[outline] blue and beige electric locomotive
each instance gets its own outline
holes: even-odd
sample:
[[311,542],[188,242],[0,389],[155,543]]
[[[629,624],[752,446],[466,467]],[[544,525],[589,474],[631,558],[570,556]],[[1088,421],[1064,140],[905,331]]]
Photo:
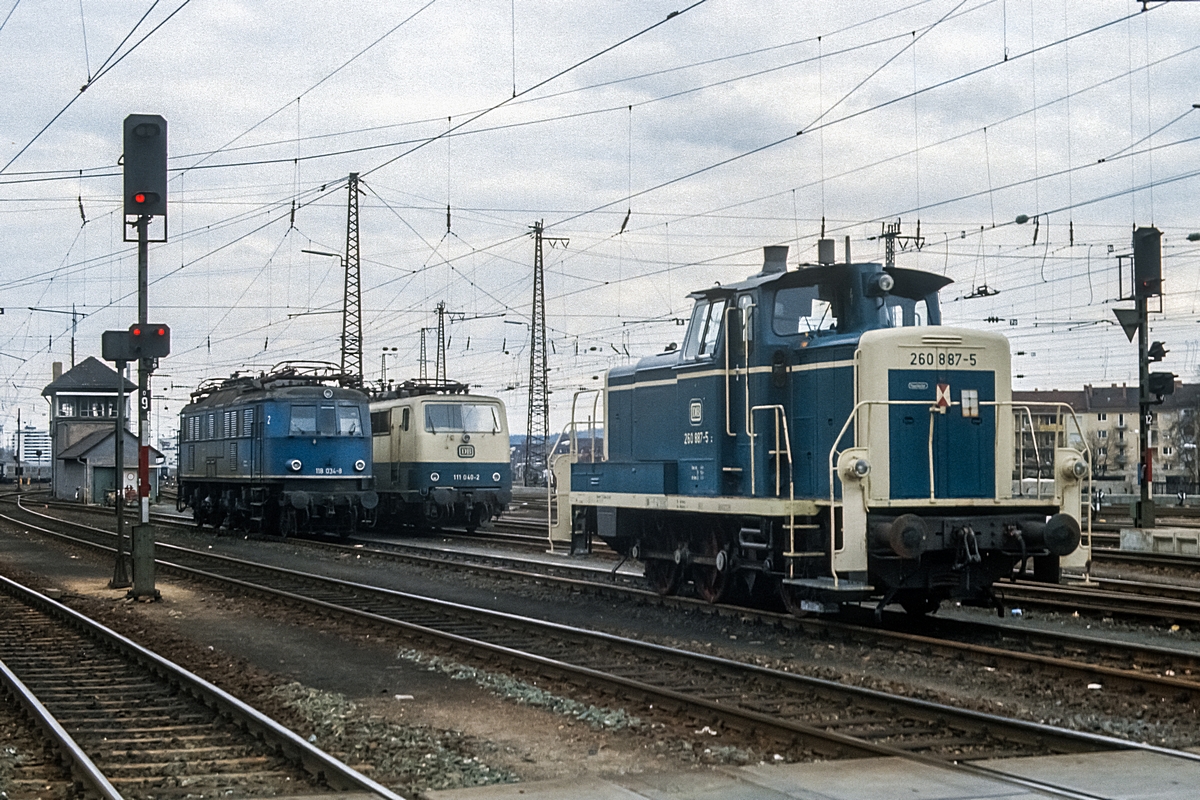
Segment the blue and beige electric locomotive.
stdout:
[[180,418],[178,509],[191,508],[196,522],[238,530],[255,530],[286,536],[299,531],[331,532],[346,536],[364,523],[371,524],[378,501],[372,482],[368,397],[350,386],[350,381],[331,364],[320,362],[285,362],[264,374],[207,382],[194,391]]
[[[935,274],[868,263],[833,263],[831,241],[821,242],[822,263],[786,270],[786,247],[767,247],[763,271],[745,280],[698,291],[683,346],[607,372],[605,385],[604,457],[562,456],[554,464],[560,514],[551,539],[580,544],[597,535],[622,554],[644,561],[646,576],[660,593],[673,593],[690,580],[699,596],[715,603],[734,589],[778,591],[790,610],[828,612],[848,602],[898,603],[912,613],[928,613],[946,599],[981,605],[993,604],[992,584],[1032,558],[1035,575],[1056,577],[1062,565],[1086,566],[1091,548],[1081,545],[1081,483],[1089,472],[1083,437],[1070,435],[1073,414],[1066,406],[1031,410],[1012,405],[1009,341],[999,334],[940,326],[939,291],[951,281]],[[1060,434],[1052,455],[1053,474],[1025,481],[1014,465],[1018,431],[1032,428],[1032,415],[1057,419]]]
[[509,457],[509,435],[504,404],[499,398],[468,394],[468,387],[462,383],[409,381],[374,394],[370,403],[376,488],[380,498],[379,512],[380,528],[464,526],[470,531],[487,525],[504,511],[511,498],[512,478]]

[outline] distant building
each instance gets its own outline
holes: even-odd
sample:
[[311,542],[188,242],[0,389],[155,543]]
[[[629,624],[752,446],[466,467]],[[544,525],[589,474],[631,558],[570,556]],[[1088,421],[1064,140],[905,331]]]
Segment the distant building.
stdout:
[[[1085,386],[1081,391],[1013,391],[1013,402],[1068,403],[1075,412],[1084,441],[1090,451],[1094,487],[1111,494],[1132,495],[1140,492],[1138,469],[1140,461],[1138,386],[1114,385],[1106,387]],[[1200,491],[1200,464],[1196,445],[1200,437],[1200,385],[1177,383],[1173,394],[1165,396],[1163,404],[1152,406],[1148,446],[1151,452],[1153,493],[1160,495],[1193,494]],[[1038,454],[1045,467],[1048,458],[1046,448],[1061,427],[1072,425],[1048,409],[1036,409],[1031,432],[1028,424],[1017,428],[1025,434],[1018,441],[1017,463],[1029,465],[1036,440]]]
[[[21,464],[24,468],[24,477],[35,480],[48,479],[51,473],[52,457],[50,436],[48,431],[38,429],[31,425],[24,425],[20,431],[9,433],[6,439],[8,460],[15,468],[17,455],[19,451]],[[11,478],[15,473],[15,469],[9,468],[4,471],[3,476]]]

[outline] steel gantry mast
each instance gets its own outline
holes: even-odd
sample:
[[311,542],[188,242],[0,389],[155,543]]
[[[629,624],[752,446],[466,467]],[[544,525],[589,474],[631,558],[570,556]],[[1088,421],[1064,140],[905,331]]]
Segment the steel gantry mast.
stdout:
[[360,274],[358,195],[359,191],[359,173],[350,173],[348,183],[347,232],[345,256],[345,278],[341,362],[341,371],[350,377],[355,386],[361,386],[363,381]]
[[568,239],[559,237],[547,237],[543,236],[544,222],[538,221],[531,226],[535,243],[533,298],[530,330],[531,334],[529,372],[529,385],[524,469],[524,485],[541,485],[541,470],[547,455],[544,451],[549,433],[549,400],[545,308],[543,244],[548,241],[553,245],[559,242],[566,244]]
[[435,385],[444,387],[447,383],[446,346],[445,325],[445,301],[440,301],[437,306],[437,348],[435,368]]

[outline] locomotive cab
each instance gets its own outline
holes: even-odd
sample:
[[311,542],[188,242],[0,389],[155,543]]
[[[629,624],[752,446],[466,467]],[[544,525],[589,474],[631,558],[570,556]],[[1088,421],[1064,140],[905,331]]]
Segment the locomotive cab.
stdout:
[[608,371],[605,386],[605,457],[570,466],[569,488],[559,490],[560,521],[568,508],[573,543],[597,534],[619,552],[645,561],[649,583],[664,594],[691,582],[700,596],[713,602],[733,593],[776,591],[793,611],[834,611],[840,603],[873,599],[925,613],[945,599],[991,604],[991,584],[1031,558],[1039,574],[1054,573],[1062,556],[1086,563],[1086,548],[1080,548],[1080,477],[1088,472],[1082,437],[1058,443],[1053,476],[1040,475],[1034,495],[1014,494],[1015,419],[1031,413],[1012,404],[1008,341],[1001,335],[941,327],[938,293],[950,280],[934,274],[873,264],[817,264],[786,270],[786,247],[768,247],[763,271],[744,281],[698,291],[682,347]]

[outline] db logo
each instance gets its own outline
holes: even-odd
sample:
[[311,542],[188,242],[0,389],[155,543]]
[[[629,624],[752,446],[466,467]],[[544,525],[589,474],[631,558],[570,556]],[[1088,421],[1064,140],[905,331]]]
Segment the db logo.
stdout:
[[703,420],[703,405],[701,399],[691,399],[689,407],[689,420],[692,425],[697,426],[701,424]]

